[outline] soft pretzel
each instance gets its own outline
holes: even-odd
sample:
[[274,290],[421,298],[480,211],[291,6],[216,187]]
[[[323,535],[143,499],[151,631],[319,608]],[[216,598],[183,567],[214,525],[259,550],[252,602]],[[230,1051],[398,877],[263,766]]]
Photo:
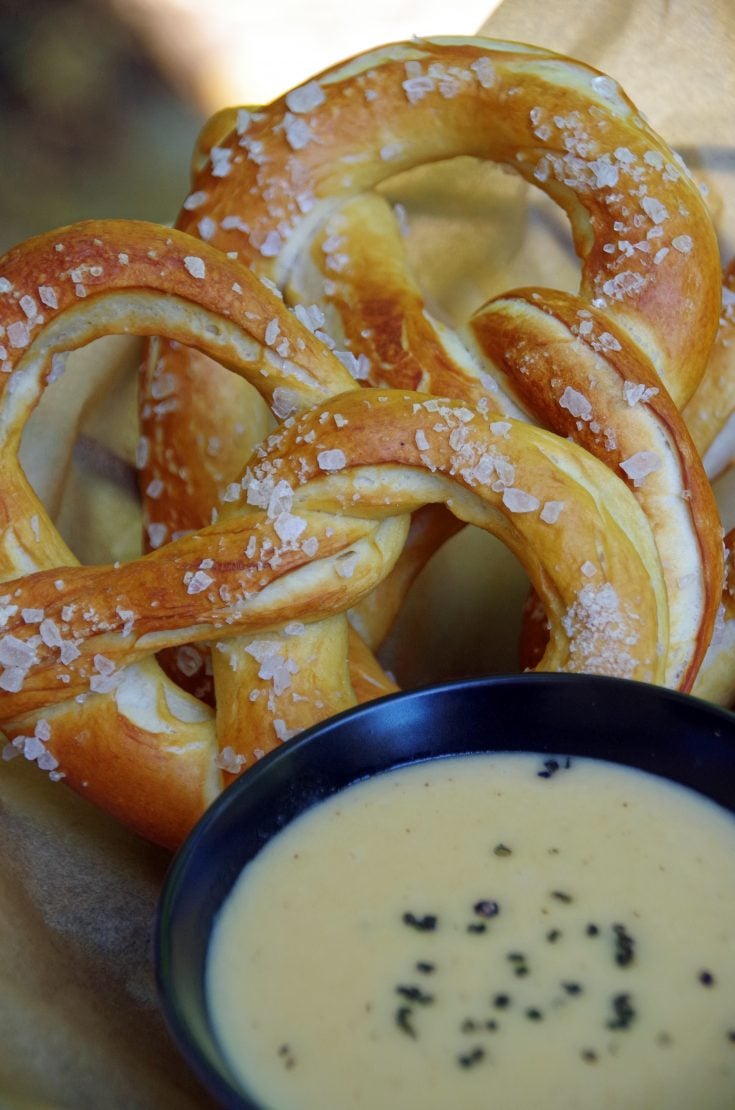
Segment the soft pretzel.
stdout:
[[[488,403],[497,412],[533,420],[580,441],[625,477],[650,514],[665,569],[673,631],[667,683],[689,690],[713,630],[721,586],[722,560],[718,514],[709,485],[675,403],[683,404],[701,377],[717,325],[718,263],[713,230],[697,189],[681,164],[609,78],[581,64],[539,49],[478,39],[439,39],[387,46],[330,70],[263,109],[222,112],[205,128],[195,156],[193,190],[178,221],[277,282],[290,304],[321,304],[323,333],[332,333],[355,377],[368,384],[406,387]],[[375,187],[392,175],[421,163],[467,153],[507,165],[550,194],[567,211],[583,268],[578,297],[538,289],[496,300],[456,334],[432,315],[407,269],[397,219]],[[352,619],[373,646],[380,642],[417,567],[454,527],[432,512],[417,550],[412,537],[392,576],[356,609]],[[211,505],[182,492],[173,511],[183,504],[202,524]],[[221,408],[221,417],[232,425],[238,410]],[[211,367],[204,392],[211,392],[217,375]],[[176,435],[167,435],[168,452],[175,451]],[[642,475],[646,459],[659,469]],[[172,420],[189,420],[186,406]],[[196,424],[198,400],[190,410]],[[536,366],[533,386],[527,369]]]
[[[270,292],[241,266],[183,234],[133,222],[99,221],[34,239],[4,258],[0,317],[8,342],[0,402],[4,504],[0,714],[10,744],[153,840],[174,846],[230,775],[288,732],[356,700],[348,665],[346,610],[390,571],[406,536],[407,514],[426,504],[444,502],[458,518],[495,532],[520,556],[545,605],[553,629],[542,667],[593,671],[663,681],[668,637],[667,605],[659,561],[646,516],[622,482],[580,447],[523,423],[493,420],[463,404],[400,391],[351,390],[341,393],[342,369]],[[61,353],[108,331],[168,334],[222,358],[271,396],[276,388],[337,393],[331,400],[285,422],[258,451],[218,521],[121,566],[81,567],[65,547],[19,469],[16,452],[23,425]],[[171,685],[152,659],[154,650],[194,642],[212,642],[222,704],[237,704],[236,720],[215,719],[210,708]],[[293,343],[294,362],[272,364],[262,338],[272,318]],[[246,635],[252,672],[230,666],[230,646]],[[330,684],[321,672],[325,651],[329,656]]]

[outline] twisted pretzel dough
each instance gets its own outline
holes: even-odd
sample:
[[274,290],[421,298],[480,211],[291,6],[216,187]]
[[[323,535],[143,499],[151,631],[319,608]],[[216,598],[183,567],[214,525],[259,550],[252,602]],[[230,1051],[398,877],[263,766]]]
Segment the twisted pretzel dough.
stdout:
[[[624,484],[580,447],[526,424],[491,419],[457,401],[443,401],[416,393],[356,389],[341,393],[342,368],[281,303],[240,265],[181,233],[132,222],[100,221],[34,239],[4,259],[0,318],[9,341],[0,407],[4,519],[0,545],[3,579],[0,646],[3,729],[16,747],[148,837],[175,846],[230,774],[252,759],[264,719],[274,733],[313,721],[355,700],[347,665],[346,610],[388,573],[405,540],[408,514],[424,504],[444,502],[458,518],[497,533],[522,559],[551,619],[552,633],[542,666],[663,680],[669,627],[660,563],[646,517]],[[16,452],[23,426],[61,352],[111,331],[166,334],[224,360],[272,397],[276,388],[292,388],[316,398],[329,390],[338,395],[284,424],[260,449],[218,521],[120,567],[80,567],[60,539],[19,469]],[[209,708],[170,684],[150,654],[164,646],[213,640],[219,702],[237,704],[237,721],[215,720]],[[292,344],[294,361],[273,362],[262,340],[273,318]],[[253,673],[230,667],[229,646],[247,634]],[[321,668],[326,651],[332,683],[326,693]]]
[[[277,282],[291,305],[319,304],[353,374],[366,384],[413,388],[490,404],[498,413],[532,420],[580,442],[628,480],[650,517],[664,566],[673,629],[666,683],[690,690],[712,633],[723,578],[720,530],[715,500],[678,408],[700,380],[717,326],[718,268],[715,238],[698,191],[677,159],[609,78],[567,58],[534,48],[479,39],[438,39],[385,47],[330,70],[263,109],[223,111],[204,129],[194,161],[194,183],[178,224],[246,260],[251,268]],[[398,221],[375,187],[402,169],[465,153],[509,166],[557,200],[569,216],[583,271],[577,298],[547,290],[526,290],[497,299],[455,334],[432,315],[407,267]],[[434,512],[414,532],[392,576],[358,606],[352,619],[373,648],[380,643],[421,563],[456,526]],[[178,529],[183,513],[194,528],[205,522],[217,490],[186,491],[154,450],[143,481],[166,489],[157,507]],[[211,418],[216,369],[208,366],[201,389],[172,416],[163,435],[144,411],[145,430],[176,457],[177,429]],[[190,381],[186,352],[164,349],[151,356],[145,382],[155,381],[153,362],[166,374]],[[245,412],[228,398],[217,410],[232,445]],[[220,474],[235,474],[237,458],[221,461]]]

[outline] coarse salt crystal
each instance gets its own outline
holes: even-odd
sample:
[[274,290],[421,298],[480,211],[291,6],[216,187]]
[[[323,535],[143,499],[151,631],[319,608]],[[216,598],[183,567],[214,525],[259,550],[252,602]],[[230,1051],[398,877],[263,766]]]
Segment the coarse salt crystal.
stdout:
[[538,498],[524,491],[510,487],[503,490],[502,500],[504,505],[513,513],[525,513],[534,511],[539,508],[540,502]]
[[27,672],[23,669],[11,666],[5,668],[0,676],[0,688],[10,693],[14,692],[18,692],[22,690],[25,678]]
[[149,523],[146,529],[149,543],[152,549],[157,549],[165,542],[168,531],[167,525],[162,523]]
[[420,76],[411,77],[401,83],[410,104],[415,104],[421,100],[435,88],[435,83],[433,78],[427,75],[418,75]]
[[318,539],[312,536],[303,542],[301,546],[303,553],[309,558],[315,557],[318,551],[319,545]]
[[686,254],[692,251],[693,241],[690,235],[681,235],[673,238],[672,241],[672,247],[681,253]]
[[274,230],[269,231],[259,248],[261,254],[265,257],[276,257],[280,252],[282,245],[282,239],[280,233]]
[[347,463],[347,459],[343,450],[337,448],[333,449],[320,451],[317,455],[317,461],[319,468],[325,471],[337,471],[343,469]]
[[183,208],[188,211],[192,211],[202,206],[207,201],[207,193],[203,191],[196,191],[188,196],[183,203]]
[[658,225],[664,222],[668,218],[669,214],[667,210],[663,204],[655,198],[648,196],[644,196],[641,203],[644,210],[654,224]]
[[620,463],[620,467],[633,482],[634,487],[639,487],[648,476],[658,470],[661,466],[661,459],[655,452],[647,451],[642,451],[636,453]]
[[593,413],[592,406],[589,400],[585,395],[571,387],[566,387],[563,393],[559,399],[559,406],[569,411],[572,416],[587,421],[591,420]]
[[22,321],[15,321],[7,327],[7,337],[10,347],[18,349],[23,348],[28,345],[30,337],[26,323]]
[[206,272],[206,268],[203,259],[197,256],[186,256],[184,259],[184,266],[191,276],[200,280],[205,278]]
[[309,112],[323,103],[326,99],[324,91],[318,81],[313,80],[291,91],[285,97],[286,106],[294,113],[302,113]]
[[47,285],[42,285],[38,287],[39,297],[42,303],[48,307],[54,309],[58,308],[58,300],[55,289],[51,286]]
[[231,746],[226,746],[222,751],[217,754],[214,761],[216,767],[231,774],[239,774],[246,761],[246,757],[240,753],[236,753]]
[[214,581],[213,577],[200,570],[196,570],[192,575],[187,584],[187,594],[191,595],[200,593],[207,589]]
[[565,505],[564,501],[555,500],[551,500],[544,503],[540,513],[540,519],[546,523],[551,524],[555,524],[558,520]]
[[211,171],[212,177],[222,178],[227,176],[231,169],[232,149],[213,146],[210,152],[210,158],[212,167]]
[[217,224],[211,217],[205,216],[197,223],[197,228],[200,238],[205,241],[211,240],[214,236],[217,230]]
[[658,387],[647,387],[642,383],[636,383],[626,380],[623,384],[623,395],[626,402],[631,407],[642,401],[646,402],[659,393]]
[[284,129],[289,146],[294,150],[300,150],[306,147],[312,139],[312,133],[307,121],[287,113],[284,119]]
[[475,75],[481,86],[488,89],[494,85],[496,78],[495,69],[492,60],[488,57],[481,57],[470,63],[470,69]]

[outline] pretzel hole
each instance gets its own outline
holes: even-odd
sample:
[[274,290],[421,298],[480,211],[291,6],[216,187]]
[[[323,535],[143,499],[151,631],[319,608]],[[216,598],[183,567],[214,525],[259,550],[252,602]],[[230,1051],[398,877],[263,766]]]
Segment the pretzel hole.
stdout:
[[427,683],[497,673],[516,673],[519,669],[519,645],[524,607],[529,591],[529,580],[518,560],[499,539],[481,529],[468,525],[445,543],[426,565],[413,584],[394,625],[378,654],[381,661],[402,688],[413,688]]
[[137,426],[136,366],[140,355],[140,340],[125,336],[112,336],[99,339],[66,355],[64,372],[49,384],[23,430],[19,457],[23,470],[69,548],[81,563],[92,565],[132,559],[141,553],[140,509],[134,463]]
[[448,325],[463,325],[472,313],[488,300],[517,286],[542,285],[576,293],[579,286],[579,263],[573,245],[570,224],[561,207],[540,189],[529,186],[520,176],[493,163],[464,155],[453,159],[415,168],[390,178],[377,190],[395,207],[405,235],[406,259],[433,312]]

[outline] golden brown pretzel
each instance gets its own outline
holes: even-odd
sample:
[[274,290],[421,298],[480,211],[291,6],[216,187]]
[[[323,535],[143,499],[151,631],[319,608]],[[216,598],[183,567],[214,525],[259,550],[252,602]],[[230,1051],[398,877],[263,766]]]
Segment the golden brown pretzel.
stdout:
[[[2,260],[5,295],[0,301],[0,320],[10,341],[0,397],[3,487],[0,719],[12,746],[155,841],[175,845],[228,777],[285,734],[356,700],[349,673],[345,611],[389,572],[406,535],[407,515],[424,504],[445,503],[458,518],[495,532],[520,556],[546,606],[553,629],[543,667],[591,671],[663,681],[669,619],[659,561],[647,519],[623,483],[581,448],[526,424],[493,420],[461,403],[400,391],[351,390],[340,394],[341,372],[293,315],[242,267],[181,233],[137,223],[99,221],[34,239]],[[22,427],[58,355],[104,331],[166,332],[220,357],[271,395],[276,387],[337,395],[298,418],[288,418],[260,449],[218,521],[120,567],[80,567],[64,546],[20,471],[16,453]],[[151,653],[165,646],[212,641],[223,703],[237,705],[236,727],[173,686],[156,666]],[[271,364],[261,338],[273,318],[294,345],[294,364]],[[230,646],[245,637],[252,670],[239,673],[241,650],[230,665]],[[322,681],[319,651],[330,652],[331,691]]]
[[[204,131],[195,160],[193,190],[178,221],[278,282],[290,304],[319,303],[345,360],[361,382],[419,389],[484,402],[506,415],[524,416],[578,440],[624,475],[651,515],[666,572],[674,635],[666,682],[689,690],[711,635],[721,587],[722,559],[717,509],[689,434],[660,379],[680,405],[700,379],[716,327],[718,291],[715,237],[697,189],[674,154],[646,125],[612,80],[583,65],[539,49],[478,39],[444,39],[388,46],[338,66],[263,109],[220,113]],[[398,171],[461,152],[499,161],[546,191],[566,209],[583,266],[579,297],[532,289],[487,306],[458,337],[428,312],[419,288],[407,270],[397,222],[387,202],[371,189]],[[359,607],[353,618],[373,646],[379,643],[419,562],[411,541],[392,578]],[[211,503],[181,490],[171,509],[203,524]],[[451,530],[433,514],[428,552]],[[576,409],[591,395],[596,395],[597,413],[582,420]],[[197,398],[172,420],[198,423]],[[216,369],[208,366],[202,397],[216,391]],[[659,463],[656,473],[642,475],[635,465],[646,459]],[[225,424],[238,411],[228,405],[218,409]],[[161,466],[154,455],[144,488]],[[163,440],[176,452],[172,428]],[[529,388],[530,365],[536,365],[535,384]],[[185,351],[169,356],[185,366]]]

